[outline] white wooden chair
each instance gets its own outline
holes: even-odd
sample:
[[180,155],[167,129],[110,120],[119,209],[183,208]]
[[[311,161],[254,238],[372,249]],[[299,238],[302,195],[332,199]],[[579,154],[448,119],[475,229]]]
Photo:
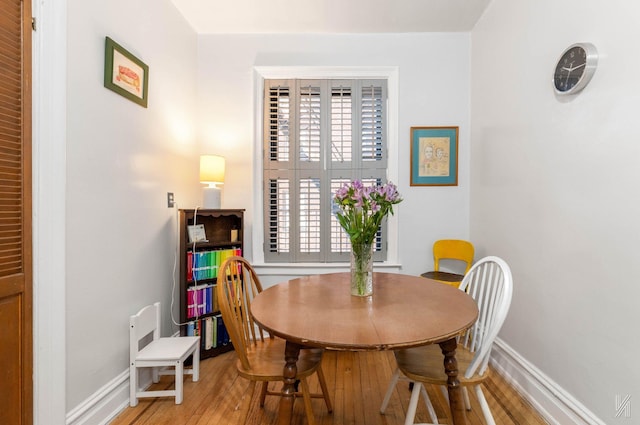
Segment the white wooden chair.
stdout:
[[[471,410],[467,389],[470,386],[474,388],[487,425],[496,425],[480,385],[488,375],[487,368],[493,343],[507,315],[512,298],[513,284],[510,268],[505,261],[497,257],[491,256],[480,260],[469,270],[460,284],[459,289],[467,292],[476,301],[479,311],[478,319],[470,329],[459,337],[456,359],[462,376],[458,378],[462,387],[466,410]],[[384,413],[397,382],[402,377],[414,383],[405,421],[405,425],[414,424],[415,415],[420,394],[422,394],[432,422],[437,425],[438,420],[423,384],[441,385],[446,396],[447,377],[443,367],[443,355],[437,343],[425,346],[396,351],[395,356],[398,367],[394,373],[381,407],[380,412]]]
[[[136,315],[130,316],[130,406],[135,407],[138,403],[138,398],[147,397],[158,397],[175,396],[175,404],[181,404],[183,400],[183,374],[191,374],[194,382],[199,380],[200,339],[198,336],[192,337],[160,337],[160,302],[144,307]],[[138,368],[152,368],[152,378],[154,383],[159,382],[159,375],[175,375],[175,390],[138,391]],[[184,370],[184,362],[189,356],[193,356],[192,368]],[[152,333],[152,340],[140,349],[140,342],[147,340]],[[170,370],[163,370],[168,367],[175,368]]]

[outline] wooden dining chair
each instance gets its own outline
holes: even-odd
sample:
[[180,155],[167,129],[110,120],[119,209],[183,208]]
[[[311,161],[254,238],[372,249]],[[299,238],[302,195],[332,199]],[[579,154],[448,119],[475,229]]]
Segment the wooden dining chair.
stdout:
[[[465,372],[458,378],[462,387],[466,409],[470,411],[470,403],[466,387],[474,388],[487,425],[496,425],[482,390],[481,385],[488,375],[487,369],[493,343],[507,315],[511,303],[513,284],[510,268],[503,259],[490,255],[478,261],[464,277],[459,289],[465,291],[476,301],[479,311],[478,319],[471,328],[459,337],[456,355],[459,370]],[[401,377],[408,379],[414,383],[407,413],[405,425],[413,424],[419,397],[421,393],[432,421],[437,424],[438,420],[423,384],[431,384],[446,387],[448,378],[443,367],[443,355],[438,343],[394,352],[398,368],[394,373],[381,407],[381,414],[385,411],[396,384]]]
[[[430,271],[421,274],[421,276],[435,280],[447,284],[458,287],[464,276],[468,272],[472,265],[474,256],[474,247],[472,243],[465,240],[447,239],[437,240],[433,245],[434,270]],[[445,272],[440,270],[441,260],[452,260],[456,263],[461,263],[464,273],[455,273]]]
[[[285,363],[285,340],[271,336],[265,336],[266,332],[256,323],[250,313],[250,303],[262,290],[261,284],[254,270],[246,259],[235,256],[225,260],[219,269],[216,293],[223,321],[238,357],[236,365],[239,375],[253,382],[252,394],[258,382],[262,382],[259,406],[263,407],[267,395],[282,395],[280,391],[269,390],[269,382],[282,382]],[[308,424],[314,425],[315,421],[311,404],[311,398],[323,398],[329,412],[333,411],[321,365],[323,349],[301,349],[297,365],[297,376],[302,390],[295,393],[295,397],[302,397]],[[316,372],[322,390],[322,394],[312,394],[309,389],[307,378]]]

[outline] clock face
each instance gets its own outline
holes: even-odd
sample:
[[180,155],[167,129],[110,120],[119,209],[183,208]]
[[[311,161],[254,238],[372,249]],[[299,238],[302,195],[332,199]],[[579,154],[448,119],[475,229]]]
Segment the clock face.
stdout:
[[554,74],[553,81],[556,93],[561,94],[568,94],[575,93],[583,89],[589,81],[595,70],[597,63],[597,54],[593,45],[586,43],[581,43],[569,47],[562,55],[557,63]]

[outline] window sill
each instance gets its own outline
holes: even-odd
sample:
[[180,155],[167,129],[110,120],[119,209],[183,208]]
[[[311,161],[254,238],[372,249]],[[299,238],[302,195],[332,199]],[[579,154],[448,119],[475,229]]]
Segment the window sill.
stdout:
[[[261,263],[251,265],[259,276],[297,276],[319,274],[341,272],[345,272],[349,271],[349,263]],[[397,263],[381,262],[379,263],[374,263],[374,271],[380,271],[394,273],[401,273],[402,265]]]

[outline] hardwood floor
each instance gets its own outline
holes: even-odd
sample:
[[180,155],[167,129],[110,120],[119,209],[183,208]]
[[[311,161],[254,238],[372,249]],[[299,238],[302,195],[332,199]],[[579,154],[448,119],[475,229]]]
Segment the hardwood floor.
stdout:
[[[271,425],[277,422],[278,397],[268,397],[263,409],[258,406],[258,389],[253,397],[251,384],[237,374],[235,366],[236,357],[233,351],[220,356],[202,361],[200,382],[193,383],[190,376],[185,377],[183,405],[175,405],[173,398],[161,398],[141,399],[135,408],[128,407],[112,421],[111,425],[239,425],[250,424]],[[317,398],[312,401],[317,425],[403,425],[410,394],[407,383],[402,381],[398,384],[385,414],[381,416],[379,409],[391,375],[396,366],[392,352],[344,352],[326,351],[323,361],[323,368],[327,381],[333,405],[333,413],[329,415],[322,400]],[[491,370],[491,375],[483,389],[497,425],[542,425],[547,423],[496,373]],[[439,388],[427,388],[440,423],[452,423],[447,417],[448,405]],[[485,425],[477,400],[470,390],[472,410],[467,412],[470,425]],[[302,400],[295,401],[293,425],[306,424]],[[416,421],[429,422],[424,402],[419,402]],[[172,387],[172,377],[165,375],[157,386]],[[319,385],[314,375],[310,381],[311,391],[319,392]]]

